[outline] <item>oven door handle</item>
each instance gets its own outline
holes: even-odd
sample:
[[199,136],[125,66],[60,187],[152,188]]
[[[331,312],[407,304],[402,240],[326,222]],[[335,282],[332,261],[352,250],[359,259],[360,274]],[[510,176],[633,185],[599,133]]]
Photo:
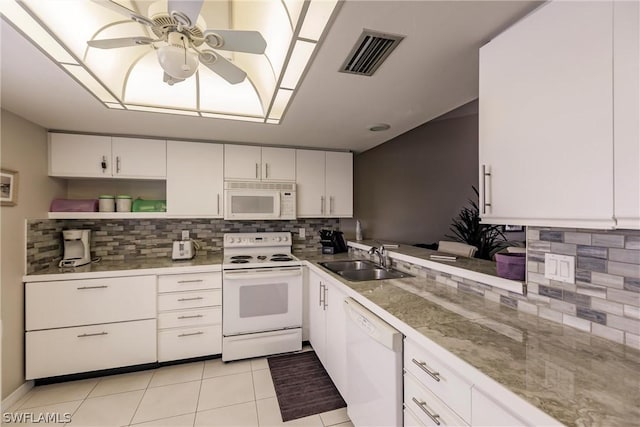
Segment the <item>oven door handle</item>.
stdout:
[[258,279],[278,277],[278,278],[285,277],[293,277],[302,275],[302,269],[295,270],[274,271],[266,272],[224,272],[224,279]]

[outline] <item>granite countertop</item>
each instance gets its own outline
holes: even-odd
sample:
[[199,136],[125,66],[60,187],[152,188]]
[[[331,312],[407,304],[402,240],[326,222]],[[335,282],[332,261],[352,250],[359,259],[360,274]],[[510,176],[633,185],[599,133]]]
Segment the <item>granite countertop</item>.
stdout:
[[194,268],[220,264],[222,263],[222,252],[210,252],[205,255],[197,256],[190,260],[173,260],[169,257],[149,258],[140,258],[125,260],[115,260],[117,261],[105,260],[73,268],[60,268],[55,266],[29,274],[26,278],[33,278],[52,275],[83,274],[104,273],[110,273],[120,271],[124,271],[135,272],[136,270]]
[[[402,322],[566,425],[585,426],[625,426],[638,425],[640,418],[640,352],[613,342],[596,337],[578,330],[512,309],[472,294],[465,293],[423,277],[359,282],[349,282],[327,271],[332,276]],[[314,263],[333,260],[355,258],[350,254],[327,255],[304,255],[306,260]]]

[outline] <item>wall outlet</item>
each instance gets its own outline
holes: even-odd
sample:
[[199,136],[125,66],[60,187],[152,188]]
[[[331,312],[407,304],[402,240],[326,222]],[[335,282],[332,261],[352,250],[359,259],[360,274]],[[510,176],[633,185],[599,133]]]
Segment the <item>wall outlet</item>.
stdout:
[[573,256],[545,253],[545,278],[558,281],[574,284],[575,282],[575,257]]
[[189,230],[183,230],[182,232],[182,236],[181,240],[185,241],[188,240],[190,235]]
[[306,229],[304,228],[299,228],[298,234],[301,239],[305,239],[306,237]]

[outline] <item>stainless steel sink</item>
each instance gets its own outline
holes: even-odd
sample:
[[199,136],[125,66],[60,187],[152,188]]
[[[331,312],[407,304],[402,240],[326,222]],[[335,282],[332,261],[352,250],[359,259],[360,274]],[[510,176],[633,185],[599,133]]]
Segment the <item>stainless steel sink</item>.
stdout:
[[345,260],[343,261],[335,261],[323,262],[319,263],[319,264],[333,272],[337,273],[341,271],[353,270],[357,270],[379,268],[378,265],[368,260]]
[[408,274],[395,270],[390,270],[379,268],[372,269],[348,270],[338,272],[339,275],[350,281],[360,281],[377,280],[392,279],[408,277],[413,277]]
[[368,260],[346,260],[342,261],[332,261],[318,263],[323,267],[341,276],[350,281],[359,281],[378,280],[413,277],[409,274],[392,269],[385,269],[373,262]]

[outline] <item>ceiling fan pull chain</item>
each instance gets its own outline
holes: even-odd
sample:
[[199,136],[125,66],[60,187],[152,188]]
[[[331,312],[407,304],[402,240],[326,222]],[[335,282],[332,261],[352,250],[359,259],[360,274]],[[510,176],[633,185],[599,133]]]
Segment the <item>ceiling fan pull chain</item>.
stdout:
[[191,68],[187,65],[187,48],[184,35],[183,37],[182,35],[181,39],[183,43],[184,51],[184,64],[182,67],[183,71],[187,71]]

